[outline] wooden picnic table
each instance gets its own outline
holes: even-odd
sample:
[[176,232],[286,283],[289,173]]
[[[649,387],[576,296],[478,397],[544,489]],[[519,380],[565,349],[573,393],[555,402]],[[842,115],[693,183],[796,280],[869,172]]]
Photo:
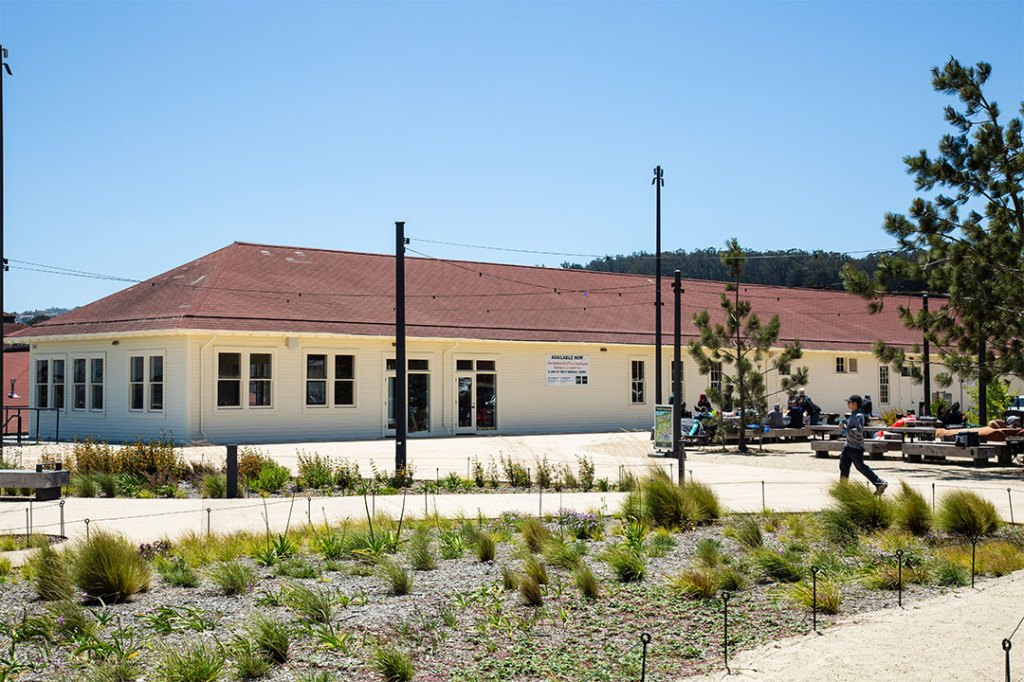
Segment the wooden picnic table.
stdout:
[[815,436],[821,438],[822,440],[831,439],[838,437],[842,429],[842,427],[838,425],[811,425],[813,426],[804,427],[810,432],[811,436]]
[[890,427],[882,429],[887,433],[898,434],[903,442],[908,436],[912,442],[916,439],[922,438],[933,439],[936,430],[934,427],[916,426]]

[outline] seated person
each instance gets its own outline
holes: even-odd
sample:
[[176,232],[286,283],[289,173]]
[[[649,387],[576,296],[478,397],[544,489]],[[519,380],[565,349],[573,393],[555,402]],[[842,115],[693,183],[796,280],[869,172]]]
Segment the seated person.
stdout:
[[785,415],[782,413],[780,404],[775,404],[772,411],[767,415],[767,424],[769,428],[776,429],[783,428],[785,421]]
[[711,414],[713,410],[712,406],[705,393],[701,393],[699,396],[698,402],[695,409],[695,414]]
[[788,428],[803,428],[803,421],[804,413],[803,408],[796,406],[792,406],[787,413],[788,425],[787,423]]
[[964,423],[964,416],[961,410],[960,402],[955,402],[944,415],[945,418],[940,417],[941,420],[946,426],[959,425]]

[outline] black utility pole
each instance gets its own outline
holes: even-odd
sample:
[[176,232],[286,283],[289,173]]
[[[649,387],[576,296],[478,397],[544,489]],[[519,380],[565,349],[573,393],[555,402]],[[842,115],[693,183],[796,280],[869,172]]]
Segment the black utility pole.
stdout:
[[988,384],[986,354],[986,340],[984,336],[983,325],[979,324],[978,368],[978,408],[979,422],[982,426],[987,425],[988,421],[987,416],[987,390]]
[[925,415],[931,416],[931,392],[930,369],[930,347],[928,337],[928,322],[927,318],[929,307],[929,302],[928,293],[924,291],[922,300],[923,306],[923,311],[925,315],[925,321],[923,341],[924,394]]
[[674,291],[674,359],[672,377],[672,386],[674,398],[672,406],[672,418],[673,422],[672,439],[673,450],[678,461],[679,483],[685,482],[685,455],[681,435],[681,407],[682,403],[681,366],[681,297],[682,291],[680,270],[675,270],[673,287]]
[[[2,325],[5,309],[3,305],[4,275],[8,270],[8,262],[3,250],[4,234],[4,178],[3,174],[4,160],[3,142],[4,138],[3,123],[3,72],[6,71],[7,75],[12,75],[9,65],[4,61],[8,55],[7,49],[0,46],[0,263],[2,267],[0,271],[0,391],[4,385],[3,365],[4,341]],[[3,412],[0,427],[0,454],[2,454],[3,440],[3,434],[6,430],[6,412]]]
[[[655,388],[655,404],[661,404],[663,395],[662,386],[662,312],[661,289],[661,255],[662,251],[661,242],[661,189],[664,185],[663,171],[659,164],[654,170],[654,178],[652,182],[656,187],[656,298],[655,302],[656,310],[655,322],[656,328]],[[674,402],[678,402],[680,398],[676,397]]]
[[396,429],[395,474],[399,476],[405,472],[407,465],[407,451],[408,413],[405,304],[405,245],[408,243],[404,235],[404,222],[396,221],[396,367],[396,374],[393,401],[393,407]]

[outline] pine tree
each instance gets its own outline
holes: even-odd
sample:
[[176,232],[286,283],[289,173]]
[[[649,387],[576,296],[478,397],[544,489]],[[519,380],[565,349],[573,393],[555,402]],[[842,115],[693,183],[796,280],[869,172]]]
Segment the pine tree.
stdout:
[[[709,374],[714,362],[733,366],[735,374],[722,376],[722,389],[711,387],[706,394],[720,410],[732,403],[741,413],[738,451],[746,453],[745,426],[751,412],[763,415],[767,408],[764,377],[768,371],[777,371],[782,375],[781,385],[783,390],[790,392],[807,383],[808,370],[805,366],[792,371],[792,363],[803,356],[799,340],[786,345],[780,354],[770,358],[771,349],[778,342],[780,331],[779,315],[773,315],[767,325],[763,325],[758,315],[752,311],[751,302],[740,299],[740,283],[746,255],[734,237],[726,245],[726,250],[721,253],[721,260],[732,281],[727,284],[721,298],[721,307],[725,314],[725,323],[712,323],[710,313],[706,309],[694,314],[693,320],[700,333],[700,340],[688,343],[688,352],[696,362],[701,375]],[[762,371],[758,369],[769,361],[769,369]]]
[[[1024,287],[1024,150],[1021,117],[1001,124],[998,105],[984,95],[983,88],[991,73],[991,66],[983,62],[967,69],[952,57],[944,67],[931,69],[934,90],[958,97],[964,109],[945,106],[945,119],[956,131],[941,138],[936,158],[924,150],[904,158],[908,173],[914,178],[917,189],[929,196],[915,198],[907,214],[887,213],[883,228],[897,239],[902,250],[883,257],[873,276],[845,268],[842,275],[847,289],[867,299],[873,313],[882,309],[884,296],[898,280],[914,279],[923,281],[930,292],[948,292],[927,314],[900,305],[899,311],[906,327],[924,331],[948,370],[985,381],[1009,374],[1024,377],[1024,315],[1019,304]],[[876,357],[899,368],[907,359],[904,350],[875,342]],[[952,377],[946,370],[935,376],[940,385],[948,385]]]

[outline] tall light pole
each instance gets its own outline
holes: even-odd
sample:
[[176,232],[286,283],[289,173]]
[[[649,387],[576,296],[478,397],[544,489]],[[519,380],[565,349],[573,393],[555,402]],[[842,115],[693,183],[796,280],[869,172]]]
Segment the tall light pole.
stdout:
[[928,329],[929,325],[928,320],[929,302],[928,293],[924,291],[922,299],[923,310],[925,317],[925,324],[923,332],[923,354],[924,352],[923,364],[924,374],[923,378],[924,384],[924,397],[925,415],[931,416],[931,394],[930,371],[930,346],[928,336]]
[[679,483],[685,482],[685,451],[682,443],[681,418],[682,402],[680,398],[682,394],[681,335],[681,298],[683,291],[681,284],[681,271],[677,269],[674,274],[673,288],[674,292],[674,334],[673,347],[674,365],[672,375],[672,382],[674,397],[672,408],[672,429],[673,451],[678,461]]
[[396,342],[396,373],[393,399],[396,433],[395,468],[396,476],[404,476],[407,466],[408,405],[406,344],[405,295],[405,248],[407,241],[404,235],[405,222],[396,221]]
[[[655,385],[655,404],[662,404],[662,317],[661,284],[661,189],[664,185],[663,170],[659,165],[654,170],[654,178],[652,182],[656,187],[656,298],[655,302],[656,310],[655,320],[656,330]],[[678,402],[680,397],[676,396],[674,402]]]
[[[3,246],[4,236],[4,178],[3,174],[4,158],[3,142],[4,138],[3,125],[3,71],[8,75],[12,75],[11,69],[5,60],[8,55],[7,49],[0,46],[0,266],[0,317],[0,388],[4,385],[3,365],[4,343],[2,324],[4,311],[3,300],[4,287],[3,286],[4,274],[8,269],[8,262],[4,254]],[[4,411],[0,426],[0,453],[2,453],[3,441],[3,434],[6,430],[6,413]]]

